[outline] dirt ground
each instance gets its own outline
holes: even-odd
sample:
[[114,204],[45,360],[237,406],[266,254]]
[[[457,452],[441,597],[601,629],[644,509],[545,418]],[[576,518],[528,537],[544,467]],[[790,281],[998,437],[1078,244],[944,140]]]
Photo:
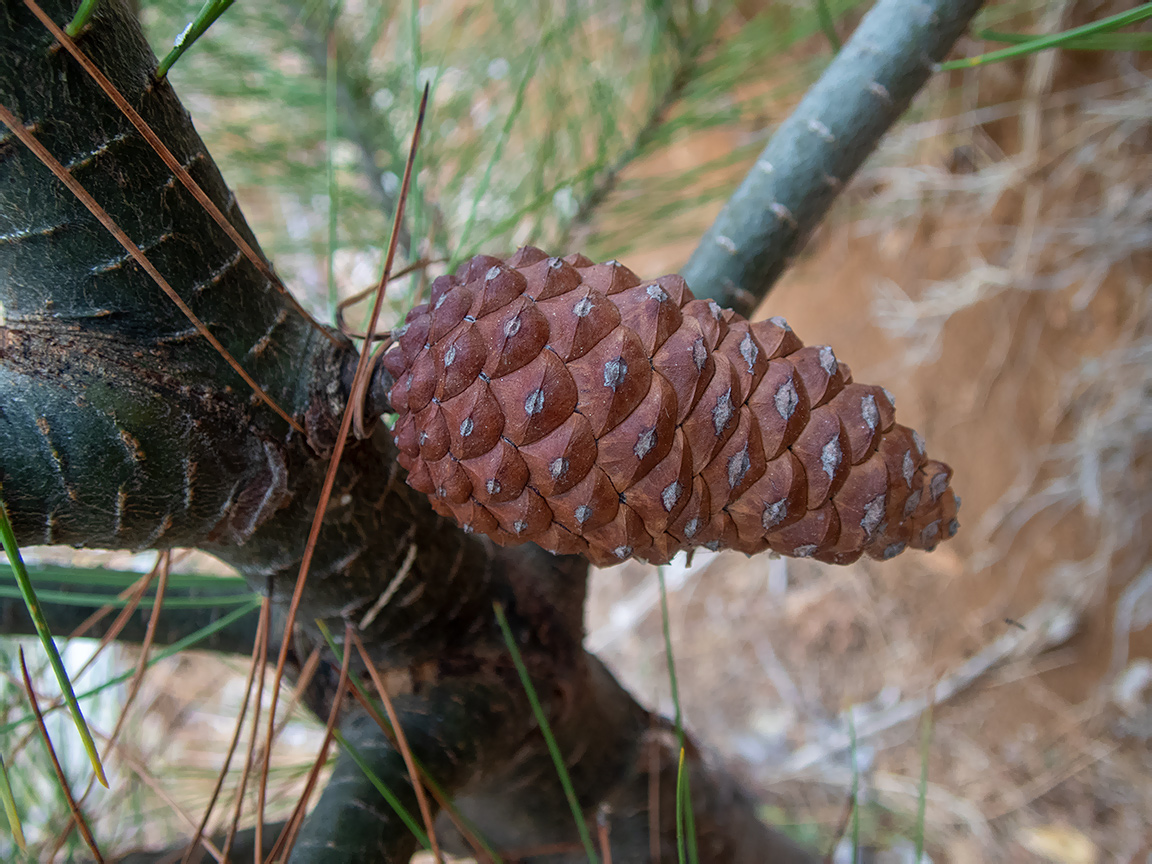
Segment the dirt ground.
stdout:
[[[934,861],[1145,861],[1152,849],[1152,342],[1149,296],[1152,199],[1152,89],[1133,56],[1082,54],[998,66],[937,81],[845,195],[833,217],[759,312],[785,316],[806,344],[831,344],[858,380],[884,384],[895,394],[900,421],[922,431],[932,456],[952,464],[962,502],[960,535],[936,551],[839,568],[804,561],[707,554],[665,568],[682,705],[689,727],[763,793],[767,815],[814,841],[831,846],[855,777],[861,790],[861,840],[884,861],[912,860],[921,766],[927,765],[926,849]],[[639,564],[599,572],[593,580],[587,642],[642,699],[670,710],[655,571]],[[646,276],[677,269],[685,250],[669,246],[628,262]],[[1049,4],[1049,31],[1104,13],[1093,4]],[[737,141],[739,129],[684,144],[675,157],[688,163]],[[847,838],[835,860],[852,861]]]

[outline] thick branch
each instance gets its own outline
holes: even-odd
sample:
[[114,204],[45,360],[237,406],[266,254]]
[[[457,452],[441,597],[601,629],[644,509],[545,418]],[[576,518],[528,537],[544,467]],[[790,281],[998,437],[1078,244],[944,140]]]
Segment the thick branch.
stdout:
[[879,0],[790,117],[781,125],[702,240],[681,272],[697,296],[707,296],[748,316],[796,254],[841,191],[954,44],[984,0]]
[[[525,700],[513,698],[513,691],[478,681],[459,680],[395,700],[400,722],[415,759],[449,796],[475,773],[510,756],[506,728],[524,728]],[[295,864],[342,864],[349,861],[406,862],[418,844],[415,837],[347,751],[342,751],[331,779],[302,830],[292,860]],[[420,820],[416,799],[402,756],[372,718],[360,712],[343,723],[343,734],[358,756],[416,820]]]
[[[669,723],[643,709],[594,656],[582,653],[562,676],[536,683],[538,691],[553,694],[548,707],[552,729],[571,774],[574,790],[590,826],[603,812],[608,822],[614,861],[626,862],[650,861],[651,774],[656,773],[659,863],[677,861],[675,805],[679,747]],[[517,754],[495,771],[477,777],[456,801],[462,812],[475,822],[496,847],[511,856],[518,850],[547,847],[570,850],[531,859],[557,864],[578,864],[587,860],[553,765],[537,733],[531,735]],[[799,848],[758,820],[755,802],[722,765],[707,762],[700,750],[688,743],[686,765],[691,777],[691,800],[699,841],[700,860],[709,864],[813,864],[820,858]],[[451,835],[451,827],[441,821],[441,836]],[[457,851],[466,849],[457,839]]]
[[[386,187],[383,171],[378,163],[377,153],[383,151],[389,159],[388,169],[396,178],[403,174],[406,149],[396,136],[393,129],[372,105],[372,96],[377,90],[362,63],[355,43],[345,37],[338,23],[334,22],[337,58],[336,74],[338,114],[345,132],[359,150],[361,169],[372,194],[385,218],[390,220],[396,208],[396,195]],[[324,31],[316,27],[313,21],[306,21],[298,30],[300,44],[311,61],[316,75],[323,81],[327,73],[328,46]],[[399,246],[406,252],[410,249],[411,239],[407,223],[400,227]],[[316,9],[309,3],[294,3],[290,6],[305,20]]]

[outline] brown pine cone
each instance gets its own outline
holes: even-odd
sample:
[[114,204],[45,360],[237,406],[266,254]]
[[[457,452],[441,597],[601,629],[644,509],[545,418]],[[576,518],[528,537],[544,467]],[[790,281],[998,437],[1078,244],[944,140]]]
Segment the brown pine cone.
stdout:
[[477,255],[456,274],[435,279],[429,303],[412,308],[383,362],[395,381],[388,398],[399,416],[393,430],[410,486],[429,495],[436,510],[506,546],[531,540],[557,553],[580,553],[602,567],[633,557],[661,564],[691,546],[762,551],[848,564],[865,553],[887,559],[909,547],[929,549],[956,532],[958,500],[948,486],[952,469],[927,458],[920,435],[895,423],[892,397],[881,387],[857,384],[829,346],[804,346],[781,317],[753,323],[711,301],[695,299],[679,275],[645,282],[615,260],[596,265],[580,254],[557,259],[528,246],[507,260]]

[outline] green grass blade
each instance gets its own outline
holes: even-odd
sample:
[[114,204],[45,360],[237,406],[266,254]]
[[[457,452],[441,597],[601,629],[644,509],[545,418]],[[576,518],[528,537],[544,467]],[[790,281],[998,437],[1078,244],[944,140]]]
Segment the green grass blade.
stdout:
[[1152,1],[1134,9],[1059,33],[1045,36],[1038,36],[1022,44],[972,57],[940,64],[939,71],[945,71],[971,68],[981,65],[1021,57],[1041,50],[1062,46],[1066,43],[1083,37],[1104,33],[1145,20],[1152,17]]
[[3,800],[4,807],[10,829],[15,843],[22,852],[27,852],[26,843],[21,823],[3,757],[0,755],[0,796]]
[[924,850],[928,775],[928,762],[933,730],[933,712],[932,707],[930,703],[922,718],[921,725],[921,769],[919,781],[915,844],[916,855],[915,860],[918,864],[923,861]]
[[164,78],[172,66],[197,39],[233,4],[234,0],[207,0],[193,21],[189,23],[174,41],[172,48],[160,63],[156,73],[158,78]]
[[501,632],[536,718],[555,766],[571,810],[589,861],[598,864],[599,859],[593,847],[592,840],[562,755],[553,735],[510,628],[502,605],[497,602],[493,606]]
[[[241,618],[258,610],[262,601],[255,597],[250,603],[231,612],[212,623],[177,641],[150,657],[146,665],[148,667],[180,652],[194,647],[198,643],[216,632],[229,626]],[[78,701],[90,698],[112,687],[131,679],[137,673],[134,668],[122,674],[109,679],[75,697]],[[30,714],[8,723],[0,728],[0,736],[6,735],[26,724],[34,722],[34,717]]]
[[7,512],[0,485],[0,536],[19,588],[72,716],[99,783],[108,789],[108,782],[100,758],[74,692],[67,672],[56,646],[24,564]]

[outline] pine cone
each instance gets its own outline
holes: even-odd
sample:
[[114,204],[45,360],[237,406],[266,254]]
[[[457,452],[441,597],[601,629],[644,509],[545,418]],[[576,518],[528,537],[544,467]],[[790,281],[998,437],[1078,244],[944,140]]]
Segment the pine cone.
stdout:
[[633,557],[661,564],[688,547],[733,548],[751,554],[765,550],[847,564],[865,553],[887,559],[909,547],[929,549],[958,530],[950,467],[927,459],[920,435],[895,423],[892,396],[882,387],[858,384],[829,347],[805,347],[781,317],[753,323],[711,301],[696,299],[678,275],[645,282],[615,260],[597,265],[579,254],[557,259],[528,246],[507,260],[477,255],[456,274],[435,279],[429,303],[410,310],[383,362],[395,381],[388,398],[399,417],[392,431],[411,486],[429,495],[436,510],[506,546],[531,540],[556,553],[580,553],[602,567]]

